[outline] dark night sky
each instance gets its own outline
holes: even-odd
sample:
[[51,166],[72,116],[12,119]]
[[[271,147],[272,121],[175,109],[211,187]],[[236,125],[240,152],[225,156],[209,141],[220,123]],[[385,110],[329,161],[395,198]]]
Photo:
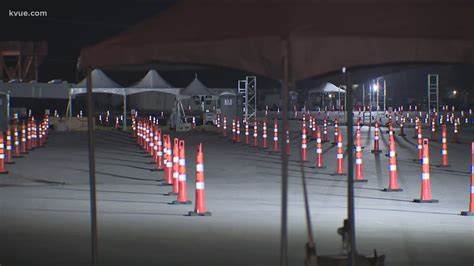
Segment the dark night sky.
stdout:
[[[127,1],[93,1],[89,0],[71,1],[18,1],[2,1],[1,28],[0,40],[43,40],[48,42],[49,47],[48,56],[40,68],[40,80],[59,78],[70,81],[75,81],[77,60],[81,47],[101,41],[122,31],[143,19],[156,14],[173,4],[175,0],[149,0]],[[8,17],[8,10],[44,10],[48,12],[48,16],[31,18],[21,17]]]
[[[82,0],[76,1],[23,1],[2,1],[0,22],[2,26],[0,40],[43,40],[48,42],[49,46],[48,56],[40,68],[40,82],[58,78],[72,82],[76,82],[82,77],[78,75],[76,70],[77,60],[81,47],[104,40],[119,33],[128,27],[146,18],[157,14],[173,4],[176,0],[101,1]],[[425,95],[426,83],[426,74],[433,71],[429,70],[422,70],[394,75],[387,77],[394,97],[405,98],[410,96],[421,97]],[[222,69],[197,71],[201,80],[210,87],[234,87],[238,79],[244,78],[247,73]],[[471,89],[474,87],[473,68],[462,67],[445,71],[441,77],[442,85],[447,89],[458,87],[463,87]],[[194,78],[194,71],[182,71],[180,72],[161,72],[165,79],[176,86],[185,86]],[[46,10],[49,16],[32,18],[18,17],[8,17],[8,10]],[[142,77],[144,73],[129,73],[125,75],[118,73],[109,73],[111,77],[125,85],[129,85]],[[259,78],[259,87],[273,88],[278,86],[277,82]],[[310,82],[305,84],[318,84]]]

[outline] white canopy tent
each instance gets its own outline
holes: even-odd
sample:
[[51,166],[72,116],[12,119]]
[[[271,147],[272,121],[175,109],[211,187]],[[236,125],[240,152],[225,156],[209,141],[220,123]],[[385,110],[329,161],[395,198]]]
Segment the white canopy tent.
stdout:
[[135,84],[131,86],[126,88],[126,95],[129,95],[143,92],[152,91],[165,93],[172,94],[178,97],[180,94],[180,88],[175,88],[172,86],[158,74],[156,70],[151,69],[140,81]]
[[[341,94],[344,94],[344,100],[346,91],[344,89],[340,88],[335,85],[331,83],[326,82],[316,88],[314,88],[308,91],[308,98],[310,98],[312,94],[321,94],[323,95],[322,100],[322,104],[324,107],[324,95],[327,94],[333,94],[337,93],[338,94],[338,98],[339,104],[341,101]],[[345,103],[347,101],[344,101],[344,105]],[[339,111],[339,106],[338,109]]]
[[[92,87],[93,93],[106,93],[115,94],[123,96],[123,114],[124,118],[123,129],[125,131],[127,127],[126,120],[127,100],[127,96],[130,95],[149,91],[166,93],[171,94],[176,96],[176,100],[179,102],[181,98],[189,98],[189,96],[183,95],[180,94],[181,88],[174,88],[158,74],[156,70],[149,70],[147,74],[139,81],[130,87],[124,88],[107,76],[104,72],[99,69],[94,69],[91,74],[92,76]],[[87,87],[86,78],[72,88],[70,87],[68,108],[70,117],[72,117],[72,99],[75,95],[87,93]]]
[[[172,86],[157,73],[157,71],[152,69],[146,74],[144,78],[135,84],[127,88],[126,89],[126,94],[129,95],[144,92],[158,92],[170,94],[174,95],[176,97],[174,106],[176,114],[181,114],[182,111],[184,116],[184,108],[182,107],[181,98],[189,98],[189,96],[185,96],[181,95],[181,88],[175,88]],[[175,115],[172,119],[179,119],[180,115]],[[177,123],[177,120],[172,122]]]
[[216,96],[218,95],[213,92],[197,78],[197,73],[194,79],[188,86],[183,89],[182,89],[180,94],[184,96]]
[[[106,93],[115,94],[123,96],[124,100],[124,117],[123,130],[126,130],[126,96],[125,89],[120,85],[108,77],[102,70],[98,69],[94,69],[91,74],[92,78],[92,85],[93,93]],[[70,89],[68,106],[67,108],[69,112],[69,118],[72,119],[72,99],[75,95],[87,93],[87,79],[85,78],[80,82]]]
[[206,109],[206,105],[208,105],[208,101],[210,101],[211,106],[213,101],[215,105],[218,100],[220,96],[215,92],[210,89],[204,84],[199,80],[197,74],[196,74],[194,79],[186,87],[181,90],[180,95],[181,99],[189,99],[189,105],[193,101],[189,98],[191,98],[195,101],[194,104],[197,105],[199,100],[201,111],[204,111]]

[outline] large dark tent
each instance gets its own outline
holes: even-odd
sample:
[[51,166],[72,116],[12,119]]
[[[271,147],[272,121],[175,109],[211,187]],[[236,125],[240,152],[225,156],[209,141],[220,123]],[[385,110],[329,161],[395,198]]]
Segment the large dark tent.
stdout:
[[159,15],[148,19],[130,28],[118,36],[93,46],[87,47],[81,52],[80,67],[102,67],[149,64],[154,62],[169,63],[186,63],[225,66],[240,69],[276,79],[283,79],[281,58],[284,44],[288,40],[291,65],[289,72],[291,80],[298,80],[334,71],[344,67],[405,63],[440,62],[458,63],[474,61],[473,44],[474,39],[470,25],[474,25],[473,1],[429,1],[423,0],[403,1],[343,0],[335,1],[301,0],[265,0],[261,1],[243,0],[220,1],[212,0],[193,0],[180,2]]

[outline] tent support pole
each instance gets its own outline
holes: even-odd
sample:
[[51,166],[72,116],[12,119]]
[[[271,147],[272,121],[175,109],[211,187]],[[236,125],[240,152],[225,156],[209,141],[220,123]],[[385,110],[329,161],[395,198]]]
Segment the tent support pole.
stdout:
[[71,129],[72,123],[72,107],[73,109],[72,104],[72,94],[70,91],[69,98],[69,115],[68,115],[69,117],[68,122],[69,130]]
[[348,169],[348,211],[348,218],[350,226],[350,246],[351,248],[349,257],[349,261],[351,266],[356,266],[356,256],[357,252],[356,250],[355,227],[355,221],[354,198],[354,183],[353,176],[354,168],[353,152],[354,148],[353,131],[353,107],[352,88],[352,84],[350,84],[349,74],[347,69],[343,68],[344,82],[346,86],[346,99],[350,99],[346,104],[347,140],[348,161],[347,159]]
[[[282,166],[281,170],[282,186],[281,209],[281,232],[280,255],[280,266],[287,266],[287,209],[288,187],[288,156],[285,150],[286,145],[286,141],[283,136],[281,139],[281,147],[282,151],[281,154]],[[283,71],[282,98],[283,132],[286,132],[288,129],[288,109],[289,75],[289,44],[288,40],[283,40],[283,55],[282,59]]]
[[127,96],[124,92],[123,101],[123,131],[126,131],[127,129],[127,115],[126,117],[127,113]]
[[91,220],[91,266],[97,266],[97,219],[96,196],[96,187],[95,164],[95,151],[94,128],[94,121],[93,98],[92,88],[91,71],[90,67],[87,71],[87,96],[88,118],[88,146],[89,150],[88,152],[89,156],[90,198]]

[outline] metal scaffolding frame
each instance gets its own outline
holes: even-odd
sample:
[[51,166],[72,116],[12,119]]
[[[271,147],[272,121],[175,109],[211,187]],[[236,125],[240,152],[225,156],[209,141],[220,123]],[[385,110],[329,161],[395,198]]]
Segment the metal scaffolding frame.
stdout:
[[439,75],[437,74],[428,74],[427,87],[428,85],[428,111],[430,115],[431,113],[434,108],[437,113],[439,110]]
[[251,124],[255,121],[257,112],[257,89],[256,76],[246,76],[246,80],[238,80],[238,92],[243,98],[243,119]]

